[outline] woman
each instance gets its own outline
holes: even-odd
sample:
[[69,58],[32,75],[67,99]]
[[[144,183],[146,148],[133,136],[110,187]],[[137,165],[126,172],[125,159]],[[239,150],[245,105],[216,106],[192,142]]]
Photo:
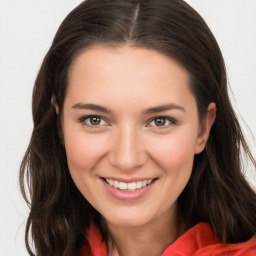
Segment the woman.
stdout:
[[[27,223],[26,242],[30,255],[228,255],[256,255],[255,235],[256,231],[256,195],[242,175],[241,150],[256,165],[245,141],[228,96],[225,66],[220,50],[210,30],[197,12],[181,0],[146,1],[140,0],[86,0],[71,12],[62,23],[44,60],[36,81],[33,94],[33,112],[34,128],[30,144],[22,163],[20,178],[22,191],[25,198],[25,180],[28,181],[31,210]],[[35,249],[33,254],[29,240],[30,231]]]

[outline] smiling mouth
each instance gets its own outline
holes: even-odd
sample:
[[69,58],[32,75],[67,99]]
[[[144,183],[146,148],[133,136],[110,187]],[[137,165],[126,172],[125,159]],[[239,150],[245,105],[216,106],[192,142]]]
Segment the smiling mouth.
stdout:
[[129,183],[117,181],[118,180],[108,179],[104,179],[105,182],[111,186],[117,189],[125,191],[135,191],[142,188],[147,186],[151,184],[155,179],[151,179],[143,180],[135,182],[129,182]]

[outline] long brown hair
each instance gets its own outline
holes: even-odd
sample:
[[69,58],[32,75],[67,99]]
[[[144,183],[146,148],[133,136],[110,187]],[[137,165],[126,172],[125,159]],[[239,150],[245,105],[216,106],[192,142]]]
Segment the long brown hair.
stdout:
[[[195,157],[191,178],[178,200],[179,210],[188,229],[199,222],[208,222],[216,231],[222,241],[231,243],[245,241],[256,235],[256,195],[245,179],[242,172],[241,152],[245,153],[256,168],[256,164],[247,146],[238,121],[231,105],[228,94],[227,81],[224,61],[217,43],[209,28],[199,14],[182,0],[88,0],[83,2],[68,15],[60,26],[39,71],[34,87],[32,108],[34,127],[30,143],[21,165],[20,174],[20,183],[22,194],[31,208],[26,227],[26,244],[30,255],[78,255],[82,245],[86,244],[86,232],[92,222],[98,223],[100,216],[81,194],[73,182],[68,169],[65,150],[58,135],[62,108],[66,90],[69,68],[76,57],[86,48],[97,43],[113,47],[125,45],[155,50],[169,56],[185,67],[190,76],[190,88],[196,98],[199,116],[203,116],[210,102],[215,102],[218,110],[216,120],[212,128],[205,150]],[[60,108],[60,114],[57,116],[51,102],[53,94]],[[30,233],[33,243],[30,242]]]

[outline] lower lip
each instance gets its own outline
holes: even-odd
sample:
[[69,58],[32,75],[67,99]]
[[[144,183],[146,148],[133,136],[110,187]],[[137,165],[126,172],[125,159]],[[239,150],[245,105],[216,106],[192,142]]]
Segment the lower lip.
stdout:
[[154,185],[156,180],[153,181],[153,182],[146,186],[139,189],[137,189],[133,191],[127,191],[118,189],[110,185],[102,179],[103,184],[110,195],[119,200],[126,201],[132,201],[137,200],[141,198],[146,194],[152,189]]

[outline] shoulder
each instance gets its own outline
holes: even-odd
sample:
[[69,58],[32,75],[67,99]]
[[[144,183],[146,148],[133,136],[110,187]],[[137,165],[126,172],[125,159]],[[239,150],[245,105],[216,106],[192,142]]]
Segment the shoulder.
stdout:
[[166,249],[162,256],[168,256],[172,255],[179,256],[214,256],[256,256],[256,241],[252,240],[243,243],[229,244],[225,244],[221,242],[209,224],[205,223],[199,223],[193,227],[185,233]]
[[234,244],[222,244],[224,243],[215,244],[201,248],[192,256],[206,255],[204,256],[256,256],[256,242],[254,241],[247,241],[249,242]]

